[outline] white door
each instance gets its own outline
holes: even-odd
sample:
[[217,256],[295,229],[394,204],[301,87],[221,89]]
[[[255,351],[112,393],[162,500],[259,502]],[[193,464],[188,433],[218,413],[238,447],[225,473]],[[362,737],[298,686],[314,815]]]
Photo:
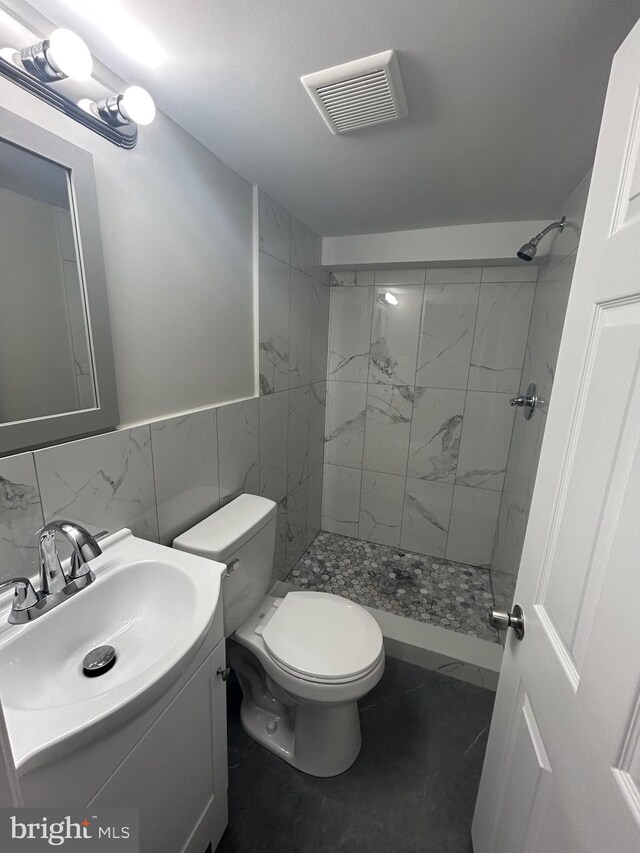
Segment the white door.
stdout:
[[524,611],[526,632],[522,642],[509,632],[473,826],[474,853],[623,853],[640,850],[640,127],[640,22],[617,52],[613,65],[550,409],[515,596]]

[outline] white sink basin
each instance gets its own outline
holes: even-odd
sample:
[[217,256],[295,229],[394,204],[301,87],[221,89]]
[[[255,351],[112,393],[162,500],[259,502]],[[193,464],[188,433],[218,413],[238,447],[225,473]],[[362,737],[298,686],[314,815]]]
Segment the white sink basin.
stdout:
[[[177,679],[195,655],[211,625],[219,600],[223,565],[137,538],[124,529],[100,542],[104,554],[90,563],[97,580],[67,601],[25,626],[7,626],[8,609],[0,613],[0,693],[17,768],[44,760],[44,753],[77,747],[78,736],[102,728],[115,727],[153,701]],[[115,647],[116,663],[108,672],[90,679],[83,674],[82,663],[86,653],[103,644]]]

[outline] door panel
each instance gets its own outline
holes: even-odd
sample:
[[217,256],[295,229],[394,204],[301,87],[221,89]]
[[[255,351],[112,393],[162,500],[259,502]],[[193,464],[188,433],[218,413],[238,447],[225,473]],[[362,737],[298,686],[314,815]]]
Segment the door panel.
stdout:
[[[599,589],[602,545],[598,540],[601,533],[606,540],[609,527],[602,525],[604,517],[602,511],[608,502],[613,466],[620,447],[620,435],[627,416],[630,397],[634,388],[640,351],[640,307],[636,304],[600,308],[596,313],[594,334],[587,356],[587,374],[581,397],[581,407],[573,427],[575,449],[569,451],[568,458],[573,458],[563,476],[567,485],[565,493],[560,495],[557,511],[558,532],[542,573],[540,603],[558,634],[575,671],[574,679],[577,686],[581,660],[593,615],[593,605]],[[564,566],[564,571],[552,571],[552,566]],[[592,595],[584,595],[590,584]]]
[[552,771],[540,732],[528,697],[522,688],[516,710],[513,741],[505,777],[505,787],[496,825],[500,830],[492,845],[496,853],[513,853],[513,850],[531,851],[535,849],[535,841],[538,836],[538,823],[543,818],[552,787]]

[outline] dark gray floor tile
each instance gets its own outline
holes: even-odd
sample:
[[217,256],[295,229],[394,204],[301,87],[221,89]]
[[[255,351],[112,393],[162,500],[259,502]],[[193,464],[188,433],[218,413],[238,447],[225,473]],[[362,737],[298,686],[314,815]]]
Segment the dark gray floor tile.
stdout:
[[444,853],[469,850],[469,834],[487,740],[494,698],[491,692],[452,680],[430,698],[429,712],[432,723],[427,753],[427,776],[423,806],[422,836],[437,840]]
[[322,807],[322,797],[309,791],[301,790],[265,768],[246,760],[229,773],[229,825],[216,853],[297,853],[308,848],[311,842]]
[[[239,724],[239,688],[229,679],[230,827],[219,849],[220,853],[270,853],[274,851],[372,850],[407,851],[418,853],[472,853],[468,838],[494,697],[490,692],[390,658],[380,684],[361,705],[363,748],[355,764],[341,776],[323,780],[303,774],[250,740]],[[385,838],[401,847],[372,846]],[[378,827],[378,834],[370,837],[371,826]]]
[[336,803],[325,799],[323,807],[310,848],[308,853],[333,853],[338,850],[347,853],[418,853],[416,844],[390,832],[382,826],[366,819]]
[[360,713],[363,743],[359,757],[351,768],[339,776],[322,779],[302,774],[270,753],[263,751],[258,759],[267,767],[303,789],[313,791],[342,805],[354,812],[406,837],[416,838],[421,828],[421,810],[427,771],[428,719],[422,714],[418,690],[394,702],[374,706]]

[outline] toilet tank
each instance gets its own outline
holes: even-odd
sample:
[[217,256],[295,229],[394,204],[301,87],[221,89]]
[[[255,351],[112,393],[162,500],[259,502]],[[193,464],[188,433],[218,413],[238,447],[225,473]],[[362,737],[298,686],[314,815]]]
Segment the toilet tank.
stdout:
[[229,568],[222,585],[225,635],[230,636],[256,608],[270,587],[275,545],[276,521],[276,504],[271,500],[253,495],[243,494],[173,540],[174,548],[227,564]]

